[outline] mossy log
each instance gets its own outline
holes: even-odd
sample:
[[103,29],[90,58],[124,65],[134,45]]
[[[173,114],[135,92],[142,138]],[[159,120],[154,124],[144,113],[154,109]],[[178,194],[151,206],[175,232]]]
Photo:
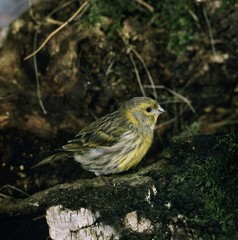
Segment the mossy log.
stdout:
[[227,238],[233,239],[238,236],[235,231],[238,207],[237,201],[238,179],[237,170],[238,138],[230,136],[199,136],[191,138],[186,137],[175,139],[163,152],[160,160],[154,164],[131,173],[80,180],[76,182],[58,185],[21,200],[12,200],[6,199],[0,203],[0,215],[28,215],[34,213],[46,213],[46,217],[49,228],[50,238],[55,239],[170,239],[194,239],[198,237],[222,239]]

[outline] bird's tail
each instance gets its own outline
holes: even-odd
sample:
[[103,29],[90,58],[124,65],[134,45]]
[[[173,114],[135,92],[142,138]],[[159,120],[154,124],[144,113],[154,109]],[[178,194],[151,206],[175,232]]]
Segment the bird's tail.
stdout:
[[40,162],[30,168],[34,168],[50,163],[56,161],[65,159],[71,156],[68,155],[70,154],[64,151],[57,151],[57,152],[51,155],[44,159]]

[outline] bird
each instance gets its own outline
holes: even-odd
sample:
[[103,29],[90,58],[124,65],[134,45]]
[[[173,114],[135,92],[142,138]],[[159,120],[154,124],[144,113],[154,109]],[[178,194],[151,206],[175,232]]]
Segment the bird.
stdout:
[[117,110],[98,119],[82,129],[74,138],[70,140],[53,154],[47,157],[42,161],[32,167],[36,167],[58,160],[71,158],[80,163],[83,169],[92,172],[97,176],[102,175],[114,174],[124,172],[137,165],[143,158],[151,146],[153,141],[154,130],[157,122],[157,118],[166,111],[158,104],[157,101],[149,97],[135,97],[130,100],[123,103],[121,105]]

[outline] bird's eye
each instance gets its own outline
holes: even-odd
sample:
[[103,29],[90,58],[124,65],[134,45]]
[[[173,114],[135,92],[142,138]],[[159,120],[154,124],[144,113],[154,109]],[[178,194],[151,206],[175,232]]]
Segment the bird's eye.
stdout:
[[151,107],[150,107],[146,108],[147,113],[148,112],[151,112],[152,108],[151,110]]

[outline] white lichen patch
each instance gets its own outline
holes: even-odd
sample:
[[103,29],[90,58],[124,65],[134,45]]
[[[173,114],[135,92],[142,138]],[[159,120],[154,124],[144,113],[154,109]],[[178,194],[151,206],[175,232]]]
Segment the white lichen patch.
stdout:
[[152,207],[153,205],[151,199],[151,197],[156,195],[157,194],[157,190],[155,186],[153,185],[151,189],[149,189],[147,194],[145,198],[145,201],[149,203],[149,205],[150,203]]
[[168,203],[164,204],[165,207],[169,209],[171,209],[172,205],[172,203],[170,202],[166,202]]
[[155,196],[158,192],[157,189],[153,184],[152,189],[152,191]]
[[142,217],[140,218],[138,218],[138,215],[136,211],[134,211],[127,214],[126,215],[124,219],[124,223],[126,227],[127,228],[135,232],[136,232],[143,233],[141,232],[151,233],[153,230],[153,226],[150,220]]
[[47,222],[49,226],[49,232],[51,239],[64,240],[95,240],[119,239],[119,235],[114,228],[108,225],[104,225],[104,224],[97,221],[100,215],[98,212],[93,213],[90,209],[81,208],[77,210],[71,211],[73,210],[62,208],[64,207],[60,205],[51,207],[47,210],[46,215]]

